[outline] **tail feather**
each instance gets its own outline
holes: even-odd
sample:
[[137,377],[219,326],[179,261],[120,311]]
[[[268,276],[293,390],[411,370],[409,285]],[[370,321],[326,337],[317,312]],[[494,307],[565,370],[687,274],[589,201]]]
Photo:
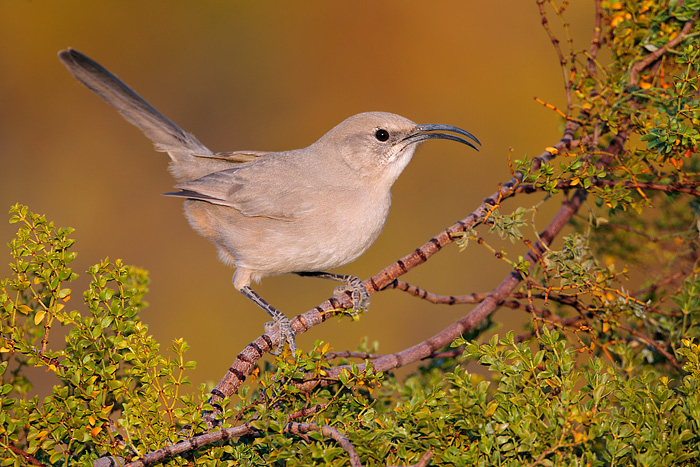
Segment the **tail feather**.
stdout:
[[178,180],[190,180],[224,168],[222,161],[201,159],[201,155],[213,153],[192,135],[184,131],[158,111],[112,73],[85,55],[73,49],[59,51],[59,59],[77,79],[118,111],[125,119],[138,128],[151,140],[159,151],[168,152],[172,160],[171,170]]

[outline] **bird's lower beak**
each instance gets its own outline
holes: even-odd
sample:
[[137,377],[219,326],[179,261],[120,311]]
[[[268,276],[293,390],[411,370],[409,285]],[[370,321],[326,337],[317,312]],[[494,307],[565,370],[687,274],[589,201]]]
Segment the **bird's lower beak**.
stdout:
[[448,125],[438,124],[422,124],[416,126],[413,132],[400,141],[406,145],[417,143],[431,139],[445,139],[459,142],[467,145],[477,150],[479,149],[470,141],[457,135],[443,132],[456,133],[466,137],[481,145],[478,139],[470,133],[460,128]]

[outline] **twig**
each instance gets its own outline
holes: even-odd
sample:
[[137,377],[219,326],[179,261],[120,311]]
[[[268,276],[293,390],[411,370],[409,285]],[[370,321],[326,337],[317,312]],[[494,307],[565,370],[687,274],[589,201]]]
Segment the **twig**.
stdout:
[[290,421],[297,420],[295,419],[306,417],[314,414],[325,409],[328,404],[316,404],[311,407],[307,407],[300,410],[289,415],[288,414],[287,420]]
[[[313,432],[318,432],[325,436],[334,440],[347,452],[350,457],[350,465],[354,467],[361,467],[362,465],[358,455],[354,447],[347,437],[338,430],[327,425],[320,426],[315,423],[300,423],[290,422],[285,427],[284,432],[294,434],[305,437],[306,433]],[[419,462],[409,467],[422,467],[427,466],[432,456],[432,451],[427,451],[422,457]]]
[[639,76],[641,72],[655,61],[662,57],[668,50],[674,47],[684,40],[692,28],[693,24],[697,21],[700,12],[698,12],[690,20],[685,23],[683,27],[677,35],[668,41],[665,45],[650,53],[643,59],[633,65],[630,70],[630,75],[629,84],[633,86],[637,86],[639,82]]
[[40,462],[32,455],[26,452],[10,443],[8,446],[9,450],[22,458],[26,462],[34,466],[40,466],[45,467],[45,464]]
[[348,453],[351,466],[356,467],[361,467],[362,465],[358,455],[354,447],[347,437],[338,430],[327,425],[320,426],[315,423],[304,423],[290,422],[285,426],[284,431],[291,434],[304,435],[309,432],[315,431],[320,432],[323,436],[328,437],[334,440]]
[[337,352],[330,352],[324,356],[326,360],[330,360],[338,358],[354,358],[366,360],[371,360],[379,358],[383,356],[383,354],[375,354],[364,352],[342,351]]
[[[422,457],[419,461],[418,463],[406,467],[424,467],[428,465],[432,457],[432,451],[428,450]],[[386,466],[389,467],[399,467],[397,466]]]
[[[444,296],[435,294],[397,279],[396,279],[384,289],[395,288],[408,293],[413,296],[427,301],[434,304],[450,305],[465,304],[474,304],[479,303],[485,299],[489,294],[483,293],[479,294],[475,293],[457,296]],[[517,300],[506,299],[498,305],[513,309],[532,309],[541,315],[546,316],[552,314],[547,310],[523,304]],[[526,298],[521,296],[523,294],[512,294],[512,296],[518,296],[518,298]]]
[[681,369],[681,366],[674,356],[667,351],[658,343],[646,335],[637,330],[622,324],[617,324],[617,327],[627,332],[636,337],[643,342],[657,350],[661,354],[677,369]]
[[542,26],[545,30],[558,56],[562,72],[567,105],[567,119],[570,112],[572,104],[571,91],[571,84],[568,78],[567,62],[561,49],[559,39],[555,36],[550,27],[544,5],[546,0],[537,0],[537,4],[539,8]]
[[602,16],[603,16],[601,4],[601,0],[595,0],[594,29],[593,36],[589,50],[588,61],[588,71],[590,76],[594,78],[597,74],[596,63],[597,54],[601,44],[602,26]]
[[427,301],[434,304],[443,304],[447,305],[464,304],[475,304],[480,302],[489,294],[481,293],[482,294],[473,293],[465,295],[453,296],[449,296],[437,295],[398,279],[395,279],[381,290],[396,289],[406,292],[411,295]]
[[126,465],[125,467],[144,467],[150,465],[186,452],[194,450],[204,445],[219,441],[225,440],[250,434],[257,431],[246,422],[245,424],[235,427],[220,430],[213,432],[207,433],[190,438],[173,445],[148,453],[139,459]]
[[681,270],[659,281],[652,284],[647,287],[634,292],[632,295],[635,296],[643,295],[650,292],[654,292],[664,285],[668,284],[673,282],[679,278],[687,274],[687,271]]

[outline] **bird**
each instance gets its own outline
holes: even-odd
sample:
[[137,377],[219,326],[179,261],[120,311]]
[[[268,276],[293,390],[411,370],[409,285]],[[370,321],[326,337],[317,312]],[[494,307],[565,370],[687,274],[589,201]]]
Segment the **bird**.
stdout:
[[265,277],[287,273],[331,279],[345,283],[345,290],[351,294],[354,313],[369,307],[369,294],[357,276],[327,272],[355,260],[373,244],[385,225],[391,202],[390,188],[410,161],[418,144],[433,139],[452,140],[478,150],[479,140],[469,132],[458,127],[441,124],[417,124],[404,117],[388,112],[365,112],[350,116],[306,148],[275,152],[253,151],[213,152],[158,111],[112,73],[95,61],[70,47],[59,52],[58,57],[75,78],[114,108],[129,122],[141,130],[154,144],[156,149],[170,156],[169,170],[178,182],[167,196],[184,199],[185,215],[193,229],[216,245],[220,260],[235,268],[232,280],[234,287],[266,312],[274,320],[265,324],[265,333],[280,332],[278,347],[270,350],[273,355],[281,354],[287,342],[293,356],[297,353],[294,331],[287,316],[262,298],[250,285]]

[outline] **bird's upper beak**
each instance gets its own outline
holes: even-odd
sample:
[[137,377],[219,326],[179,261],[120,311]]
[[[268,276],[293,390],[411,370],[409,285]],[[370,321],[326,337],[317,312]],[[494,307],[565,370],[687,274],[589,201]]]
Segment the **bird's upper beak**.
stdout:
[[400,141],[406,145],[417,143],[431,139],[445,139],[459,142],[467,145],[478,151],[478,148],[470,141],[459,136],[444,132],[456,133],[465,136],[480,145],[479,140],[472,134],[460,128],[448,125],[438,124],[420,124],[415,127],[413,131]]

